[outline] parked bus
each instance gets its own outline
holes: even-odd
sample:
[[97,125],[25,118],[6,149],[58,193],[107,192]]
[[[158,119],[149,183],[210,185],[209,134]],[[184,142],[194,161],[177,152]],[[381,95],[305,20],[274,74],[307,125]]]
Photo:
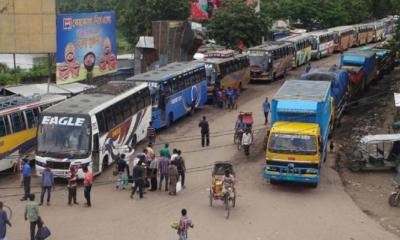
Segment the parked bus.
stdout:
[[195,109],[204,105],[207,101],[207,85],[205,64],[194,61],[190,62],[178,62],[169,64],[159,69],[140,74],[128,79],[128,81],[143,82],[148,84],[151,90],[152,104],[152,126],[157,129],[170,126],[176,121],[186,115],[193,113]]
[[312,46],[314,40],[311,36],[307,35],[293,35],[289,36],[279,40],[280,41],[285,41],[293,43],[295,47],[296,53],[293,60],[293,64],[292,67],[295,68],[304,64],[310,61],[311,60],[311,56]]
[[235,54],[233,50],[224,50],[220,51],[210,52],[205,54],[205,58],[199,61],[205,63],[207,81],[208,89],[208,97],[210,100],[213,96],[214,90],[216,88],[221,88],[226,89],[230,87],[234,89],[240,89],[250,81],[250,75],[249,60],[247,56],[243,54]]
[[385,29],[385,24],[381,21],[378,21],[371,23],[373,27],[373,42],[378,42],[383,40],[384,39]]
[[334,52],[334,41],[336,33],[332,31],[326,30],[323,30],[319,31],[309,32],[308,35],[312,36],[314,39],[312,49],[312,59],[316,60],[330,55]]
[[12,168],[17,163],[18,159],[25,157],[33,159],[33,155],[36,143],[36,138],[37,126],[40,114],[43,110],[52,105],[66,99],[66,96],[58,95],[34,95],[31,97],[16,96],[2,97],[0,99],[0,172]]
[[334,41],[334,46],[335,44],[334,51],[337,52],[341,52],[345,51],[353,46],[355,41],[354,36],[354,28],[351,26],[338,26],[340,27],[335,27],[328,30],[335,32],[336,33]]
[[251,76],[251,80],[256,81],[272,81],[279,77],[283,76],[292,68],[293,60],[296,51],[293,43],[289,42],[281,41],[276,42],[266,42],[263,44],[249,49],[250,69]]
[[78,176],[83,177],[82,167],[87,166],[95,174],[101,173],[104,167],[115,161],[122,148],[130,145],[134,147],[136,143],[145,138],[147,134],[147,128],[151,119],[151,100],[149,88],[146,84],[138,84],[126,81],[111,81],[96,88],[90,89],[83,93],[49,108],[42,113],[38,129],[36,157],[36,173],[40,176],[46,165],[51,168],[56,177],[65,178],[71,165],[78,166]]
[[369,43],[373,41],[373,39],[374,29],[372,25],[363,24],[359,24],[354,26],[356,33],[356,46],[361,46]]

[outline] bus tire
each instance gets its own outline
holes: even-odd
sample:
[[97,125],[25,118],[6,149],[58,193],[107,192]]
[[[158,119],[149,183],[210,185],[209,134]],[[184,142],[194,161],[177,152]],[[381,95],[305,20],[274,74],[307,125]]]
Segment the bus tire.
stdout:
[[131,143],[130,144],[132,148],[136,148],[135,147],[137,143],[137,138],[136,134],[135,134],[132,139]]
[[108,155],[104,156],[103,159],[102,164],[103,168],[107,167],[109,163],[109,159]]
[[168,127],[174,126],[173,125],[174,121],[173,120],[173,113],[171,113],[173,112],[169,113],[168,118]]
[[272,77],[272,81],[275,81],[276,79],[276,73],[273,73]]
[[278,183],[278,181],[274,179],[270,179],[270,184],[273,185],[277,185]]
[[318,184],[318,182],[314,183],[310,183],[310,187],[313,188],[317,188]]

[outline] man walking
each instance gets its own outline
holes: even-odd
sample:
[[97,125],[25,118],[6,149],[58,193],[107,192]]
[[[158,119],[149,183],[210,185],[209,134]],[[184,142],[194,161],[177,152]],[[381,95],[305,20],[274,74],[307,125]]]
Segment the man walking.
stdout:
[[162,183],[165,178],[165,191],[168,191],[168,172],[169,158],[168,158],[163,154],[161,154],[161,159],[159,163],[160,179],[159,185],[159,189],[160,191],[162,187]]
[[177,167],[171,162],[172,163],[168,166],[168,170],[169,186],[169,195],[176,195],[176,185],[178,181],[179,177]]
[[91,171],[89,171],[87,166],[85,166],[83,167],[84,177],[84,196],[87,202],[86,201],[86,205],[87,207],[91,207],[91,198],[90,193],[91,195],[91,190],[93,182],[93,175]]
[[72,165],[69,170],[68,177],[68,186],[67,184],[68,192],[68,205],[71,205],[72,199],[74,204],[78,204],[77,200],[76,199],[77,180],[77,166]]
[[179,236],[179,240],[188,240],[188,231],[189,227],[192,228],[194,227],[191,220],[187,217],[187,211],[186,209],[182,209],[181,212],[182,215],[179,222],[177,232]]
[[170,158],[171,156],[171,152],[169,148],[169,144],[167,143],[165,143],[164,148],[163,146],[160,150],[160,155],[162,156],[166,156],[164,157]]
[[29,196],[29,200],[26,206],[24,215],[25,221],[28,221],[29,219],[30,225],[30,240],[35,240],[36,228],[37,225],[39,229],[40,227],[41,222],[40,218],[39,209],[38,203],[35,202],[35,196],[34,194],[30,194]]
[[149,143],[154,144],[155,142],[156,135],[156,131],[154,127],[152,126],[152,122],[149,122],[149,125],[147,129],[147,134],[149,142]]
[[209,146],[210,141],[209,138],[209,126],[208,121],[207,121],[205,116],[203,116],[201,121],[200,122],[198,126],[201,128],[201,141],[202,147]]
[[8,224],[11,228],[12,225],[8,218],[7,214],[3,209],[3,202],[0,201],[0,240],[6,240],[6,229]]
[[268,121],[268,117],[270,109],[270,104],[268,100],[268,97],[266,97],[266,99],[264,103],[263,104],[263,108],[265,119],[265,125],[267,125]]
[[185,176],[186,168],[184,159],[181,155],[181,150],[178,150],[178,157],[176,158],[178,174],[179,174],[182,187],[183,188],[185,188]]
[[125,160],[125,156],[126,155],[122,154],[121,155],[118,159],[116,168],[117,172],[117,184],[116,188],[120,190],[121,190],[124,188],[125,172],[127,168],[127,164]]
[[134,167],[132,172],[134,184],[132,187],[132,191],[130,197],[132,199],[137,189],[139,189],[139,194],[140,198],[143,198],[144,177],[144,170],[142,166],[143,162],[141,159],[135,167]]
[[22,168],[22,177],[23,175],[22,183],[24,187],[24,195],[22,199],[21,197],[21,201],[23,201],[27,200],[30,194],[31,175],[31,168],[29,164],[28,159],[24,158],[23,161],[24,162]]
[[41,181],[42,179],[42,190],[41,195],[40,202],[39,206],[43,205],[44,196],[47,191],[47,206],[51,205],[50,204],[51,193],[52,187],[53,189],[55,188],[54,181],[54,177],[53,173],[47,164],[46,165],[44,172],[43,170]]
[[157,189],[157,176],[158,160],[156,159],[152,159],[149,166],[150,176],[150,182],[151,186],[150,191],[156,191]]

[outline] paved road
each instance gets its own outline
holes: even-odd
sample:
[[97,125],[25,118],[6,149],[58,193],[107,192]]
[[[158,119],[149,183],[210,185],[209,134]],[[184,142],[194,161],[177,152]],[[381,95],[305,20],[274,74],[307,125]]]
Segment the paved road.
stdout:
[[[187,188],[176,196],[169,196],[166,192],[147,193],[144,199],[129,199],[129,191],[116,191],[114,184],[98,185],[93,188],[93,207],[89,209],[78,206],[70,207],[66,205],[67,192],[63,190],[55,192],[52,207],[41,207],[41,214],[53,233],[52,239],[97,239],[101,240],[120,239],[177,239],[177,235],[168,225],[179,218],[180,210],[183,206],[188,209],[189,217],[193,220],[195,228],[190,230],[190,239],[230,239],[234,240],[295,239],[352,239],[357,240],[398,239],[368,217],[357,207],[345,192],[338,174],[331,167],[333,163],[331,158],[322,168],[322,180],[317,189],[296,185],[284,185],[272,186],[261,178],[264,156],[261,148],[253,147],[250,158],[245,158],[243,152],[239,152],[233,145],[233,134],[224,134],[233,129],[237,111],[218,110],[208,106],[192,116],[182,120],[174,128],[163,131],[158,141],[171,141],[171,148],[181,148],[189,169],[199,167],[187,176]],[[211,181],[211,171],[207,166],[218,160],[232,160],[236,163],[238,198],[236,207],[231,213],[231,219],[225,220],[222,204],[218,203],[211,208],[208,203],[208,192]],[[238,111],[253,111],[255,115],[255,129],[262,129],[256,133],[256,141],[259,146],[264,136],[263,117],[261,110],[261,104],[266,95],[271,98],[284,81],[280,80],[268,85],[250,85],[241,98]],[[9,239],[25,240],[29,229],[22,217],[24,204],[15,198],[2,199],[14,209],[13,223],[14,227],[9,230]],[[211,132],[220,132],[219,136],[211,137],[211,147],[202,149],[198,138],[199,130],[197,125],[201,115],[206,115],[210,120]],[[110,168],[95,180],[98,182],[113,179]],[[338,56],[333,56],[312,65],[331,64],[336,63]],[[292,78],[305,70],[299,69],[286,78]],[[12,185],[17,184],[15,180],[4,179],[3,183],[14,181]],[[81,188],[78,197],[83,203],[83,196]],[[8,194],[17,190],[1,190]]]

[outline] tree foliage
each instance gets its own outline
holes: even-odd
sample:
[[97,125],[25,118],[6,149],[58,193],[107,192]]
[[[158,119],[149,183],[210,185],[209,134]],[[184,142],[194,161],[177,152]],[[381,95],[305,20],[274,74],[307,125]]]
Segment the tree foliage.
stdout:
[[388,15],[397,13],[400,8],[400,0],[337,0],[333,1],[329,0],[277,0],[273,1],[264,1],[262,7],[262,11],[274,19],[288,19],[299,26],[309,30],[316,29],[327,28],[340,25],[352,24],[382,18]]
[[248,6],[241,0],[225,0],[221,9],[218,10],[215,14],[207,27],[210,37],[214,38],[220,44],[233,48],[237,47],[241,41],[247,46],[253,46],[260,43],[262,38],[266,33],[270,24],[269,18],[261,13],[256,13],[253,8]]

